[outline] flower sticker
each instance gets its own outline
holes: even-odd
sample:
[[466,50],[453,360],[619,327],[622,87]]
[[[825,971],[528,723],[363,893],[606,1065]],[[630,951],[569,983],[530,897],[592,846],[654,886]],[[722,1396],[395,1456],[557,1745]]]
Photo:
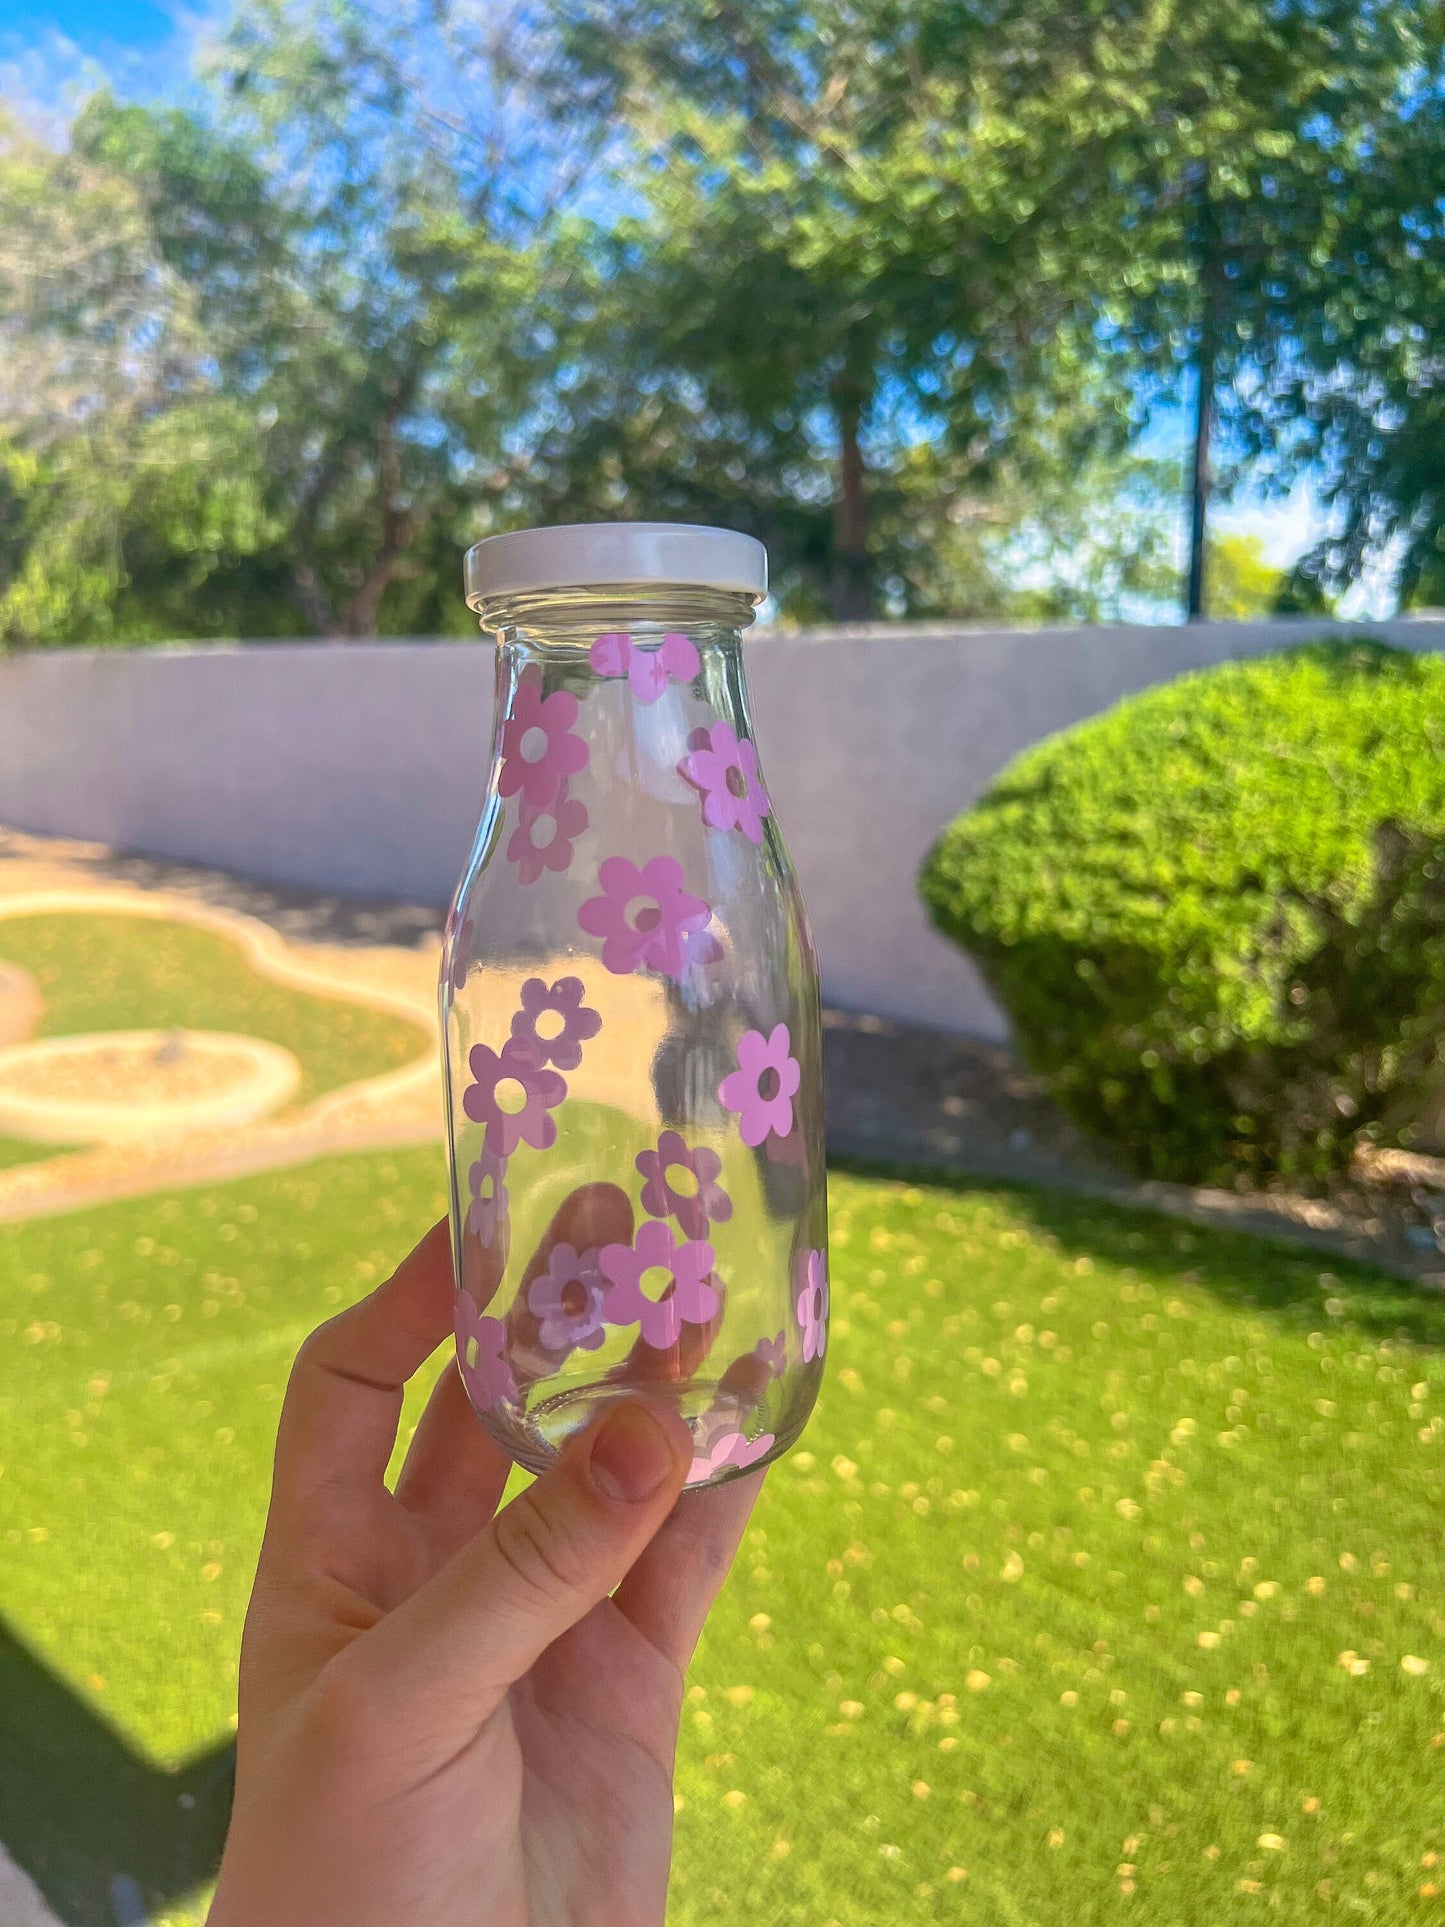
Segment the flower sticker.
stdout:
[[678,772],[703,795],[703,822],[722,831],[738,829],[754,844],[762,844],[764,819],[771,814],[771,806],[762,786],[755,747],[750,740],[739,738],[729,724],[720,720],[709,729],[700,728],[692,733],[690,753],[679,761]]
[[506,845],[506,858],[516,865],[520,881],[525,885],[535,883],[545,871],[563,873],[569,868],[573,859],[575,841],[589,826],[588,812],[581,802],[568,796],[568,783],[563,779],[556,794],[544,805],[534,806],[523,792],[518,825]]
[[669,1225],[652,1219],[639,1227],[632,1245],[616,1243],[604,1246],[599,1256],[600,1269],[611,1285],[604,1307],[605,1322],[614,1325],[640,1324],[642,1340],[657,1350],[676,1343],[683,1323],[704,1324],[718,1310],[719,1296],[709,1279],[715,1262],[712,1245],[699,1239],[679,1243]]
[[485,1126],[484,1148],[500,1158],[509,1158],[523,1140],[538,1150],[549,1150],[556,1139],[557,1125],[550,1112],[566,1098],[566,1083],[560,1074],[541,1063],[534,1046],[515,1036],[505,1042],[499,1054],[480,1044],[471,1049],[468,1062],[474,1081],[462,1096],[465,1116]]
[[717,1095],[725,1109],[739,1114],[739,1131],[745,1145],[756,1148],[773,1132],[784,1138],[792,1132],[794,1121],[793,1097],[800,1087],[801,1071],[798,1062],[790,1053],[790,1036],[786,1024],[778,1023],[767,1037],[752,1029],[741,1035],[737,1049],[738,1069],[723,1079]]
[[740,1431],[733,1430],[721,1434],[693,1459],[686,1484],[700,1483],[727,1468],[745,1469],[764,1457],[776,1441],[773,1433],[764,1433],[749,1442]]
[[481,1155],[471,1166],[467,1175],[471,1199],[466,1220],[466,1229],[486,1247],[494,1243],[499,1226],[505,1222],[509,1207],[509,1196],[505,1183],[507,1164],[506,1158],[484,1148]]
[[679,1132],[669,1129],[660,1135],[656,1148],[640,1153],[635,1160],[636,1169],[645,1181],[640,1198],[645,1210],[655,1218],[674,1217],[687,1238],[702,1238],[710,1222],[724,1222],[732,1216],[732,1200],[716,1181],[722,1165],[719,1155],[706,1145],[691,1150]]
[[515,1401],[519,1395],[516,1382],[505,1356],[506,1328],[501,1320],[481,1315],[469,1293],[457,1292],[454,1310],[454,1321],[459,1367],[469,1395],[479,1410],[486,1411],[505,1401]]
[[609,973],[627,975],[643,964],[675,978],[690,964],[715,960],[694,940],[702,936],[713,913],[708,903],[686,891],[683,865],[671,856],[654,857],[641,868],[621,856],[605,859],[597,873],[603,894],[587,899],[578,910],[578,924],[585,933],[603,940],[602,962]]
[[534,977],[524,981],[520,993],[521,1010],[511,1018],[511,1036],[534,1050],[540,1062],[566,1071],[575,1070],[582,1061],[582,1044],[597,1034],[603,1024],[600,1014],[583,1003],[585,988],[580,977],[566,976],[548,986],[543,979]]
[[646,650],[639,648],[628,633],[610,632],[597,637],[589,653],[590,664],[598,675],[611,677],[626,674],[634,697],[640,703],[650,706],[659,700],[670,682],[689,683],[700,673],[700,659],[695,646],[683,632],[667,632],[656,649]]
[[598,1267],[598,1252],[594,1249],[579,1254],[571,1244],[557,1243],[550,1252],[547,1269],[532,1280],[527,1293],[527,1304],[539,1322],[539,1341],[548,1352],[566,1352],[578,1347],[594,1351],[604,1342],[603,1306],[608,1287]]
[[821,1359],[825,1353],[830,1296],[826,1253],[813,1247],[801,1255],[796,1270],[802,1281],[796,1297],[796,1314],[802,1337],[802,1355],[805,1363],[817,1358]]
[[521,674],[511,715],[504,724],[501,745],[502,764],[498,791],[504,799],[520,793],[528,804],[540,812],[558,798],[566,779],[586,768],[590,755],[585,741],[571,731],[580,710],[576,697],[561,689],[543,698],[541,670],[532,664]]

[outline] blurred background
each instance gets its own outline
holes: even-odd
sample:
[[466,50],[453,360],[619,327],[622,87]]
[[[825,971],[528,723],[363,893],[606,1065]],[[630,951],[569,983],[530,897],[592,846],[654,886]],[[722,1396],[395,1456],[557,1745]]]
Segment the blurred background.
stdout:
[[586,4],[244,5],[234,10],[7,0],[0,24],[5,99],[0,640],[28,646],[188,637],[462,633],[454,557],[479,534],[529,522],[620,515],[742,524],[769,544],[783,619],[1087,620],[1328,610],[1380,615],[1441,600],[1439,20],[1430,5],[1091,6]]
[[810,904],[826,999],[834,1327],[819,1413],[769,1485],[690,1679],[680,1752],[673,1922],[1181,1927],[1445,1918],[1445,9],[1439,0],[823,0],[0,1],[0,1927],[197,1927],[230,1802],[237,1655],[289,1359],[311,1325],[382,1278],[444,1205],[434,997],[442,913],[472,836],[489,764],[492,661],[460,599],[462,550],[501,529],[593,518],[720,522],[766,542],[774,587],[747,656],[762,763]]

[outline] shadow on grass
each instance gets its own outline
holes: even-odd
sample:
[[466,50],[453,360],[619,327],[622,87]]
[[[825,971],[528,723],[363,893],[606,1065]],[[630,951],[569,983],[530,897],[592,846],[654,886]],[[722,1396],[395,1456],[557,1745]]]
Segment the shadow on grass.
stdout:
[[235,1748],[228,1741],[170,1773],[147,1761],[0,1622],[0,1844],[33,1881],[66,1927],[115,1927],[113,1888],[117,1879],[132,1882],[155,1908],[191,1890],[213,1874],[218,1863],[230,1806]]
[[1264,1312],[1297,1331],[1326,1330],[1342,1320],[1373,1339],[1398,1337],[1420,1346],[1445,1347],[1445,1296],[1355,1260],[1250,1232],[1200,1226],[1151,1209],[1130,1207],[1046,1187],[968,1176],[939,1168],[832,1157],[829,1171],[857,1177],[922,1185],[957,1196],[1005,1193],[1019,1212],[1067,1253],[1195,1282],[1238,1309]]

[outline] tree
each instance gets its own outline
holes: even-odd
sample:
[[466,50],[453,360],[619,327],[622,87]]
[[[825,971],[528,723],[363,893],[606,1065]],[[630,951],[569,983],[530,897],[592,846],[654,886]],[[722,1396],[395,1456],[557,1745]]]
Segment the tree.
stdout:
[[[529,325],[535,276],[527,218],[512,196],[508,157],[471,128],[442,129],[379,25],[352,0],[260,0],[236,18],[211,78],[218,108],[208,117],[91,100],[76,122],[66,157],[10,156],[2,169],[37,236],[57,217],[104,231],[111,203],[125,210],[126,248],[89,249],[86,285],[69,294],[31,260],[28,302],[8,304],[18,333],[51,372],[28,416],[8,411],[12,581],[0,609],[0,634],[27,642],[148,639],[167,634],[315,633],[335,637],[389,630],[463,628],[458,562],[463,546],[514,503],[518,435],[540,370]],[[76,340],[94,357],[112,337],[104,388],[82,409],[65,399]],[[165,378],[152,371],[165,345]]]
[[[870,614],[890,567],[879,540],[875,498],[921,443],[947,447],[949,475],[977,492],[1005,447],[1016,470],[1059,395],[1078,382],[1083,343],[1065,344],[1082,292],[1064,271],[1069,210],[1051,194],[1073,162],[1012,104],[1033,82],[1014,73],[1010,34],[1026,9],[766,0],[745,8],[699,0],[555,0],[556,87],[572,108],[627,132],[613,153],[623,212],[608,234],[599,287],[641,319],[625,340],[635,380],[650,393],[680,396],[697,429],[692,471],[724,478],[752,516],[791,537],[783,571],[842,620]],[[786,515],[775,491],[788,475]]]
[[[1126,105],[1097,131],[1103,181],[1087,253],[1105,337],[1135,368],[1143,389],[1176,401],[1192,396],[1191,549],[1186,612],[1198,616],[1206,605],[1207,510],[1217,452],[1224,450],[1226,485],[1248,464],[1255,486],[1285,488],[1308,462],[1331,461],[1327,493],[1355,503],[1334,579],[1359,566],[1363,528],[1379,540],[1380,503],[1360,479],[1391,467],[1369,453],[1370,437],[1393,420],[1430,356],[1421,337],[1440,310],[1427,254],[1432,235],[1439,269],[1441,7],[1433,0],[1209,0],[1205,3],[1102,8],[1085,62],[1097,98],[1110,94]],[[1405,340],[1397,343],[1399,276],[1409,260]],[[1395,497],[1422,496],[1402,475]]]

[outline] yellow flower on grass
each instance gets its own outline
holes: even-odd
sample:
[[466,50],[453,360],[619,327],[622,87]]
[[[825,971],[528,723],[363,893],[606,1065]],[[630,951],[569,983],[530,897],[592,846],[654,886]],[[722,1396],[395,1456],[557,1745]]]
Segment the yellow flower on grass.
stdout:
[[740,1809],[746,1802],[747,1796],[742,1790],[734,1789],[727,1792],[723,1797],[723,1804],[730,1809],[735,1811]]
[[1276,1852],[1285,1850],[1286,1843],[1281,1835],[1271,1832],[1265,1832],[1258,1837],[1257,1846],[1263,1850]]
[[1407,1654],[1400,1659],[1400,1667],[1403,1672],[1413,1677],[1422,1677],[1429,1671],[1429,1661],[1419,1655]]
[[1057,1850],[1063,1846],[1065,1838],[1065,1831],[1061,1828],[1056,1827],[1051,1829],[1047,1837],[1047,1844],[1050,1849]]
[[967,1672],[964,1683],[968,1690],[976,1693],[984,1690],[991,1684],[991,1677],[988,1673],[978,1669],[972,1669]]

